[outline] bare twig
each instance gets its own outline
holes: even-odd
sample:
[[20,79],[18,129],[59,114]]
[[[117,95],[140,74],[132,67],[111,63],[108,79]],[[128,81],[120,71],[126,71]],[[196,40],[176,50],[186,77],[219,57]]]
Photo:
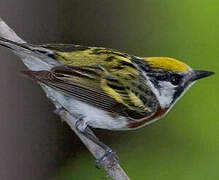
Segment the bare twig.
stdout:
[[[61,118],[65,121],[78,136],[84,144],[96,159],[98,159],[103,156],[104,152],[101,148],[85,137],[83,135],[79,134],[75,128],[75,123],[77,119],[72,115],[70,115],[67,111],[63,110],[62,110],[57,114],[59,114]],[[101,164],[101,165],[105,170],[109,176],[110,177],[114,180],[129,180],[129,178],[119,164],[120,163],[115,163],[112,167],[112,165],[108,159],[106,158]],[[13,41],[21,43],[22,43],[26,42],[20,38],[0,17],[0,36]],[[48,98],[57,106],[57,102],[53,100],[55,99],[55,98],[53,93],[49,92],[47,88],[42,87],[45,92],[46,93]]]

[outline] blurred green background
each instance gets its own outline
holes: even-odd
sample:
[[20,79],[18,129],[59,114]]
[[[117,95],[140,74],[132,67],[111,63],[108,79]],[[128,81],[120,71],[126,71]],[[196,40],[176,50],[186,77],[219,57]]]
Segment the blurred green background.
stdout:
[[[218,116],[219,108],[219,80],[218,76],[219,70],[219,1],[193,0],[178,1],[174,0],[140,0],[134,1],[130,0],[124,1],[96,0],[92,1],[78,0],[71,1],[67,0],[32,1],[22,0],[14,7],[10,6],[17,2],[9,0],[0,6],[1,15],[15,30],[20,35],[30,42],[34,43],[57,42],[110,47],[140,56],[165,56],[174,57],[183,61],[195,69],[212,70],[216,75],[200,81],[191,88],[169,113],[166,117],[159,121],[136,131],[120,132],[113,132],[100,130],[96,131],[98,137],[116,151],[120,158],[121,164],[132,180],[175,180],[198,180],[219,179],[219,120]],[[20,149],[21,157],[29,157],[25,162],[14,156],[13,162],[19,167],[22,161],[24,168],[14,176],[28,179],[33,179],[72,180],[91,180],[102,179],[105,175],[104,170],[99,170],[94,167],[94,160],[92,156],[72,133],[67,126],[62,124],[56,116],[52,114],[53,106],[48,102],[39,87],[30,81],[17,78],[15,83],[24,81],[24,86],[19,86],[18,92],[22,94],[20,100],[26,103],[23,109],[16,111],[15,94],[10,103],[14,103],[14,107],[4,105],[5,109],[9,108],[17,112],[20,118],[19,123],[22,123],[27,109],[29,113],[25,124],[21,125],[19,133],[23,133],[19,140],[22,143],[24,135],[28,144],[35,144],[36,148],[26,153],[24,149]],[[7,65],[6,71],[13,71],[15,77],[19,71],[24,68],[21,63],[17,65],[11,60]],[[1,47],[0,56],[17,59]],[[27,119],[40,113],[44,113],[40,118],[29,121]],[[10,82],[5,82],[5,87],[11,87],[11,82],[15,81],[10,73]],[[28,127],[35,131],[38,127],[39,134],[33,135]],[[31,125],[36,121],[41,124],[44,120],[49,124]],[[12,176],[4,171],[6,179]],[[1,62],[1,66],[5,67],[5,62]],[[26,133],[22,131],[23,127],[27,129]],[[30,141],[27,133],[31,134],[31,141]],[[24,172],[25,178],[20,173]],[[9,121],[5,115],[5,121]],[[31,112],[34,106],[35,111]],[[13,151],[8,156],[15,153]],[[45,139],[46,143],[41,142]],[[30,173],[25,175],[28,170]],[[12,87],[16,89],[17,85]],[[48,157],[44,157],[46,153]]]

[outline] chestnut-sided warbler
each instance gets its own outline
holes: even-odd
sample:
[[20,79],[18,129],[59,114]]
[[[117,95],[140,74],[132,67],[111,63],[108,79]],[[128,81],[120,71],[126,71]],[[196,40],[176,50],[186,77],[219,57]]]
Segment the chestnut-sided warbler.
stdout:
[[37,82],[42,86],[53,92],[53,96],[62,108],[66,109],[69,113],[78,115],[78,120],[76,124],[77,129],[88,138],[105,149],[109,153],[113,151],[98,140],[87,130],[87,126],[98,128],[113,130],[131,130],[141,127],[161,118],[171,109],[176,102],[196,80],[206,77],[213,74],[213,72],[207,71],[194,70],[187,65],[173,58],[165,57],[140,57],[132,55],[115,50],[102,47],[91,47],[68,44],[44,44],[42,45],[20,44],[1,38],[0,39],[0,44],[9,48],[16,54],[21,57],[23,61],[31,70],[22,72]]

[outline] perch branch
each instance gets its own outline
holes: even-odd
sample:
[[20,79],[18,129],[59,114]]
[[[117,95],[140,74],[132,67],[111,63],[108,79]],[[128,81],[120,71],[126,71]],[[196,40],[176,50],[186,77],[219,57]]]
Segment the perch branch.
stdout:
[[[77,135],[81,140],[87,148],[92,154],[95,158],[96,159],[98,159],[102,157],[104,153],[103,149],[102,149],[91,141],[82,135],[78,133],[76,129],[75,128],[75,123],[77,119],[72,115],[70,115],[67,111],[63,110],[62,110],[58,113],[60,115],[61,119],[63,119],[71,128]],[[114,180],[129,180],[129,178],[119,164],[120,163],[115,163],[113,166],[111,165],[109,160],[106,158],[101,164],[102,168],[104,168],[108,175],[110,177]],[[0,36],[13,41],[21,43],[25,43],[25,41],[20,38],[0,17]],[[43,88],[43,89],[47,95],[48,98],[56,105],[57,105],[49,91],[45,88]]]

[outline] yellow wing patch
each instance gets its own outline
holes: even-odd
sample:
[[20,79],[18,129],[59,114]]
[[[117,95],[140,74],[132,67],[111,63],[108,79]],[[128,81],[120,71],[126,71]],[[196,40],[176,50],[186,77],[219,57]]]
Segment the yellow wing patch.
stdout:
[[113,89],[108,86],[107,84],[107,80],[103,79],[102,78],[101,85],[103,89],[107,94],[118,102],[124,104],[123,100],[118,92],[117,92]]
[[165,57],[144,57],[143,59],[153,68],[169,70],[179,72],[189,71],[189,66],[185,64],[180,61],[173,58]]
[[101,84],[102,88],[106,93],[107,94],[118,102],[122,104],[128,108],[128,109],[133,110],[139,112],[151,112],[151,110],[146,106],[144,104],[140,98],[133,92],[126,88],[125,87],[121,82],[117,81],[117,83],[113,83],[108,80],[104,79],[102,79]]
[[131,61],[129,57],[123,53],[120,52],[115,50],[103,48],[101,47],[87,47],[87,49],[83,50],[75,50],[70,52],[66,52],[56,51],[56,58],[62,63],[66,65],[83,66],[101,65],[105,65],[111,67],[118,67],[120,62],[120,61],[124,61],[128,63],[131,63]]

